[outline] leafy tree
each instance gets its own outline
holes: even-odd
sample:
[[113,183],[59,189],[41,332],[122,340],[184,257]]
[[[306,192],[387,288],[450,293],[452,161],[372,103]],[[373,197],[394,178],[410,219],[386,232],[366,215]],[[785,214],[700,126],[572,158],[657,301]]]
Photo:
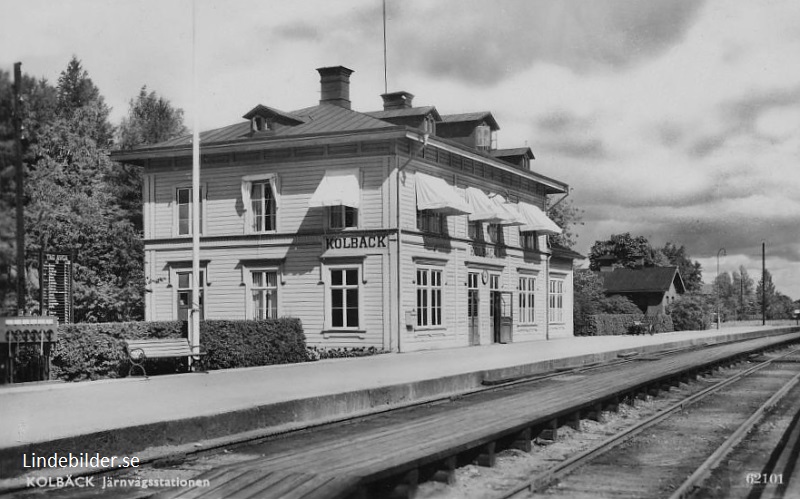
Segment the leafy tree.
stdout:
[[649,266],[665,263],[662,255],[652,248],[648,240],[643,236],[633,236],[629,233],[622,234],[613,234],[608,240],[600,241],[596,241],[591,248],[589,257],[591,270],[600,270],[600,258],[609,255],[614,257],[617,265],[630,268],[637,267],[640,263]]
[[688,255],[685,246],[676,244],[671,242],[667,242],[664,247],[659,249],[669,263],[667,264],[677,266],[686,287],[687,292],[698,292],[702,287],[702,268],[699,262],[691,260]]
[[755,299],[757,313],[760,314],[762,310],[762,300],[766,301],[766,317],[771,319],[777,311],[776,306],[776,288],[769,270],[765,270],[760,280],[759,280]]
[[[38,251],[77,250],[77,260],[74,266],[74,308],[76,321],[98,321],[131,320],[141,318],[143,309],[143,251],[141,237],[130,221],[130,217],[116,200],[111,182],[114,168],[107,155],[114,129],[108,121],[108,110],[99,91],[74,57],[61,75],[57,87],[27,77],[23,78],[24,161],[26,165],[25,197],[26,251],[29,268],[36,267]],[[8,76],[0,75],[0,102],[6,102]],[[0,103],[0,130],[5,130],[9,122],[5,105]],[[32,297],[38,298],[37,285],[29,288]]]
[[776,292],[770,308],[771,312],[770,319],[792,319],[793,317],[794,303],[791,298],[779,292]]
[[[7,310],[16,309],[16,218],[15,214],[16,198],[15,165],[16,157],[13,122],[13,85],[11,73],[0,70],[0,211],[4,216],[0,217],[0,307]],[[19,112],[22,119],[22,134],[21,141],[23,157],[23,165],[36,160],[35,153],[31,151],[31,144],[36,142],[43,126],[52,121],[55,110],[56,95],[55,88],[48,84],[46,80],[37,80],[23,73],[20,84]]]
[[676,331],[689,330],[703,330],[708,329],[711,323],[711,306],[707,298],[701,295],[685,294],[673,303],[669,305],[667,312],[671,317]]
[[[136,99],[131,99],[129,106],[128,116],[123,119],[118,130],[118,148],[123,149],[131,149],[138,146],[155,144],[185,134],[187,130],[183,122],[183,110],[172,106],[169,101],[159,96],[153,91],[147,93],[147,87],[143,85]],[[137,230],[143,230],[141,193],[142,185],[142,170],[138,166],[126,164],[117,164],[114,170],[112,182],[115,188],[115,196],[122,209],[129,213]]]
[[108,119],[110,111],[98,89],[89,77],[87,72],[82,66],[80,60],[73,56],[67,67],[60,75],[57,87],[57,112],[59,116],[69,118],[78,113],[83,114],[81,124],[85,132],[94,139],[99,147],[109,147],[112,143],[114,130]]
[[173,107],[167,99],[158,96],[154,91],[147,93],[147,87],[143,86],[135,100],[131,99],[129,106],[128,116],[123,119],[119,128],[119,138],[118,145],[120,149],[130,149],[140,145],[155,144],[188,133],[183,121],[183,109]]
[[575,271],[573,283],[574,297],[574,304],[573,313],[576,327],[579,331],[587,322],[587,316],[598,314],[640,314],[641,310],[629,299],[623,296],[606,297],[600,276],[595,272],[583,269]]
[[742,318],[755,314],[755,284],[744,266],[740,266],[739,271],[734,271],[732,276],[733,286],[733,300],[736,304],[735,308],[737,317]]
[[574,231],[575,227],[584,224],[582,219],[584,211],[576,207],[571,199],[567,199],[552,206],[549,206],[551,201],[548,197],[548,215],[558,226],[562,228],[562,234],[551,236],[551,242],[569,248],[573,248],[577,242],[577,235]]

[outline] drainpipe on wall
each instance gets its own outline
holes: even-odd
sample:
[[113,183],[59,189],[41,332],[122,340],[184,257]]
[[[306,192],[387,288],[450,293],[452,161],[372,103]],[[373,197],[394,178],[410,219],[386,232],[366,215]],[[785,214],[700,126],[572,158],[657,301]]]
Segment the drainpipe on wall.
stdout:
[[410,156],[403,165],[398,167],[396,171],[396,218],[397,240],[396,262],[397,276],[397,296],[398,330],[397,345],[398,353],[401,352],[401,343],[402,333],[404,326],[404,314],[402,308],[402,296],[401,259],[401,206],[400,183],[400,174],[428,143],[429,134],[425,133],[414,137],[407,135],[407,138],[413,138],[422,143],[421,147],[414,151],[412,151]]

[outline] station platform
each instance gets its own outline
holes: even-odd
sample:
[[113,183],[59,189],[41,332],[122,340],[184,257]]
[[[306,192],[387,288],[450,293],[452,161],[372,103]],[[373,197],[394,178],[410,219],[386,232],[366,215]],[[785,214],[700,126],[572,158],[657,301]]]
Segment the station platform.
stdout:
[[79,453],[106,456],[137,456],[141,462],[160,459],[168,455],[221,446],[302,427],[455,395],[479,388],[486,381],[507,379],[612,360],[616,357],[785,334],[800,330],[796,327],[756,326],[635,336],[578,337],[543,341],[405,353],[392,353],[360,358],[334,359],[307,363],[136,378],[0,387],[0,491],[24,471],[22,456]]

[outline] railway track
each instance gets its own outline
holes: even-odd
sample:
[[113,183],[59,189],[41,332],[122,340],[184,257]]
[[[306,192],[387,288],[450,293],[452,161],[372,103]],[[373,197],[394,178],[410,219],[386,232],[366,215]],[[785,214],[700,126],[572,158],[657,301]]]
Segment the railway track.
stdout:
[[[457,465],[473,461],[492,466],[497,451],[505,447],[515,447],[530,451],[532,438],[555,438],[560,425],[579,426],[581,418],[596,418],[602,409],[617,405],[627,397],[660,391],[724,364],[742,361],[754,350],[762,351],[799,338],[795,333],[783,340],[745,341],[742,346],[730,344],[701,349],[676,350],[643,356],[625,356],[613,362],[520,379],[494,380],[485,387],[459,397],[449,397],[423,404],[412,404],[402,409],[280,435],[240,442],[236,445],[174,459],[135,472],[106,474],[112,478],[146,478],[180,472],[184,478],[208,478],[218,485],[207,490],[117,488],[101,496],[128,497],[212,497],[227,497],[229,492],[261,491],[253,497],[283,497],[273,485],[296,483],[301,488],[319,483],[319,487],[307,495],[294,494],[298,497],[364,497],[413,496],[420,482],[430,479],[452,483]],[[568,400],[563,388],[576,381],[586,385],[585,392],[593,394],[577,402]],[[67,490],[46,491],[53,497],[76,497]],[[617,390],[609,386],[621,370],[627,369]],[[649,373],[657,363],[667,374],[656,377]],[[486,431],[480,421],[490,421],[495,426]],[[43,491],[23,491],[23,495],[39,496]]]
[[[800,485],[792,477],[800,448],[800,404],[794,401],[800,399],[800,348],[794,349],[731,375],[621,432],[514,487],[497,494],[494,499],[517,497],[536,497],[541,493],[551,497],[666,497],[673,499],[692,497],[799,497]],[[727,459],[738,445],[766,418],[771,410],[788,398],[790,393],[793,400],[786,403],[788,415],[795,415],[768,463],[747,463],[728,475],[727,488],[703,489],[704,482],[717,469],[728,465]],[[724,417],[719,417],[720,406],[726,409]],[[726,426],[720,432],[713,426]]]

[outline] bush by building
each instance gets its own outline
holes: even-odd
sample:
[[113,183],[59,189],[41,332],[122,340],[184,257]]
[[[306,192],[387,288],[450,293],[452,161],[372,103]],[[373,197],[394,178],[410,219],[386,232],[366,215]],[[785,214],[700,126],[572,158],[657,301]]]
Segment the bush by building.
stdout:
[[258,366],[302,362],[307,361],[305,338],[301,322],[295,318],[255,320],[212,320],[201,322],[201,342],[208,351],[206,361],[208,369],[220,369]]
[[[187,323],[180,321],[160,321],[161,322],[84,323],[59,326],[58,339],[53,352],[51,378],[67,381],[75,381],[123,377],[127,375],[130,366],[124,345],[124,339],[167,338],[187,337]],[[292,317],[259,321],[232,321],[218,320],[202,321],[200,331],[202,344],[207,352],[206,365],[208,369],[220,369],[300,362],[307,361],[304,333],[300,321]],[[186,371],[186,359],[159,359],[148,361],[147,365],[148,375]]]
[[[185,337],[186,325],[180,321],[163,321],[159,322],[86,323],[62,325],[58,327],[58,338],[53,352],[51,378],[69,381],[78,381],[90,379],[113,378],[125,376],[128,370],[129,364],[124,348],[124,339],[165,338],[174,338]],[[158,366],[157,372],[178,368],[177,361],[165,361]]]
[[671,317],[676,331],[691,330],[704,330],[710,328],[712,311],[707,298],[701,295],[685,295],[668,306],[668,313]]

